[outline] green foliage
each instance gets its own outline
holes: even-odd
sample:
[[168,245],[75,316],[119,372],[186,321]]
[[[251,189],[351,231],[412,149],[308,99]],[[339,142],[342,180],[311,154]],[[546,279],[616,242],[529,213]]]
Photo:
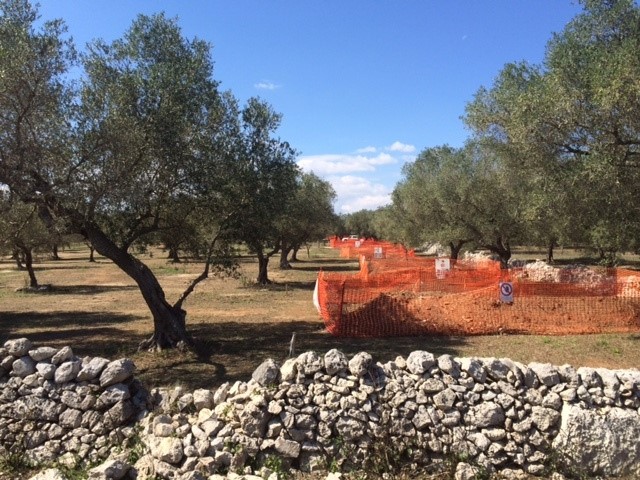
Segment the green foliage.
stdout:
[[336,195],[330,183],[321,179],[312,173],[299,173],[293,195],[283,209],[277,223],[280,233],[281,248],[283,261],[285,261],[289,251],[309,242],[323,240],[334,230],[337,218],[334,212],[332,204]]
[[403,172],[404,177],[394,190],[390,216],[395,218],[394,226],[399,233],[398,238],[403,239],[413,246],[419,246],[425,243],[438,242],[451,248],[451,256],[456,257],[459,249],[466,245],[486,248],[499,255],[506,262],[510,256],[510,243],[523,239],[524,229],[522,211],[524,202],[522,180],[504,167],[504,160],[498,151],[478,142],[469,142],[463,149],[456,149],[446,146],[427,149],[420,153],[415,162],[405,165]]
[[569,479],[580,480],[586,480],[594,477],[580,464],[579,464],[570,456],[564,452],[553,449],[546,454],[545,469],[545,474],[550,475],[556,472],[561,474]]
[[636,186],[640,178],[640,118],[637,114],[640,89],[636,80],[640,74],[638,54],[640,43],[640,9],[632,0],[584,0],[584,11],[549,41],[544,62],[539,66],[517,63],[506,64],[491,89],[481,88],[467,108],[466,121],[476,136],[507,155],[509,167],[534,180],[529,191],[527,216],[532,225],[533,239],[542,243],[544,233],[558,241],[585,244],[608,253],[632,248],[640,230],[640,199]]
[[351,235],[356,235],[360,238],[378,238],[379,234],[376,230],[375,221],[375,211],[363,209],[352,213],[342,215],[342,221],[346,234]]
[[27,456],[25,451],[20,451],[10,452],[6,451],[0,455],[0,471],[10,475],[22,475],[31,470],[34,466]]
[[265,467],[275,473],[278,479],[279,480],[287,480],[290,476],[285,464],[280,456],[276,455],[267,455],[264,462],[264,467]]
[[[183,301],[198,282],[213,273],[234,271],[229,253],[232,242],[242,240],[264,258],[266,248],[278,249],[278,220],[294,191],[298,172],[294,159],[296,152],[288,143],[275,137],[281,118],[267,103],[252,97],[241,110],[231,92],[218,92],[218,82],[214,79],[210,45],[198,39],[185,39],[177,22],[162,15],[139,15],[120,39],[108,43],[99,39],[91,43],[81,58],[85,73],[78,84],[67,83],[65,77],[77,58],[72,42],[64,38],[65,28],[61,21],[46,22],[37,29],[37,10],[26,0],[0,0],[0,149],[4,152],[0,164],[0,192],[7,188],[15,198],[33,207],[49,229],[56,220],[87,239],[100,254],[110,259],[135,280],[155,317],[156,335],[144,348],[175,346],[185,339]],[[152,272],[137,258],[151,241],[164,241],[169,249],[185,251],[204,260],[204,271],[171,306]]]

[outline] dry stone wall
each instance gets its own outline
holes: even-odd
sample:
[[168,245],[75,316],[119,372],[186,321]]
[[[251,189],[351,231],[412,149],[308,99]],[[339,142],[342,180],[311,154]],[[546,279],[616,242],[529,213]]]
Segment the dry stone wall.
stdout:
[[108,457],[114,445],[122,445],[126,437],[135,434],[131,425],[138,412],[146,411],[146,400],[148,396],[140,384],[133,377],[134,365],[131,360],[124,359],[113,361],[98,357],[77,358],[70,347],[58,349],[45,346],[35,348],[27,338],[8,340],[0,350],[0,453],[26,452],[31,459],[37,462],[49,462],[67,458],[71,461],[83,460],[94,462]]
[[[390,462],[436,467],[454,459],[464,459],[466,469],[459,469],[459,478],[472,478],[476,468],[516,478],[523,474],[544,475],[551,460],[560,458],[563,465],[577,465],[583,473],[598,475],[640,474],[640,370],[619,371],[533,363],[525,365],[506,359],[437,357],[423,350],[381,365],[364,351],[350,358],[335,349],[321,355],[309,351],[280,365],[267,359],[247,382],[226,383],[214,390],[155,389],[146,398],[144,389],[132,378],[132,364],[128,360],[78,359],[64,349],[34,348],[22,339],[7,342],[0,354],[3,376],[0,380],[0,438],[5,449],[13,449],[19,441],[32,457],[45,460],[68,452],[90,460],[116,456],[121,473],[136,478],[216,479],[221,472],[242,472],[267,477],[275,464],[305,471],[389,467]],[[140,456],[133,465],[125,465],[114,446],[136,435]]]

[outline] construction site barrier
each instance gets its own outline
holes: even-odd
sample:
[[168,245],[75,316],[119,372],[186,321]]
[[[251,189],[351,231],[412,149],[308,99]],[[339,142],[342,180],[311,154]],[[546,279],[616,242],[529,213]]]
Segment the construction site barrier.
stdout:
[[583,267],[556,269],[551,279],[538,280],[535,273],[525,268],[502,270],[498,262],[452,262],[451,270],[438,272],[434,258],[409,258],[386,261],[361,257],[359,272],[352,275],[320,272],[317,284],[317,305],[328,331],[337,336],[372,337],[427,335],[542,334],[543,335],[640,332],[640,272],[621,269],[587,269]]
[[396,244],[389,242],[373,240],[374,239],[360,239],[331,237],[329,240],[329,247],[336,249],[340,249],[340,258],[355,259],[362,257],[369,259],[379,259],[402,258],[412,257],[416,255],[413,250],[409,250],[401,244]]

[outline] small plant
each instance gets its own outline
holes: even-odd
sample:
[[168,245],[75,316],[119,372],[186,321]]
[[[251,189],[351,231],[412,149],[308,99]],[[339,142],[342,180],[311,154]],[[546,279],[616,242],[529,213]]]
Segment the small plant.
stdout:
[[557,450],[552,450],[547,454],[547,458],[545,464],[545,474],[550,475],[556,472],[560,473],[566,477],[571,479],[582,480],[586,480],[591,477],[584,467],[578,464],[566,454]]
[[88,473],[89,467],[83,466],[79,464],[73,467],[66,465],[59,465],[61,464],[55,466],[62,474],[65,479],[70,480],[84,480],[88,478]]
[[266,468],[270,470],[277,475],[278,480],[283,480],[288,478],[289,474],[281,457],[274,455],[268,455],[265,460],[264,465]]
[[332,458],[328,463],[327,467],[326,468],[328,472],[333,473],[339,473],[341,469],[340,470],[340,465],[336,458]]
[[244,288],[252,287],[255,284],[248,277],[243,274],[239,274],[237,278],[240,282],[241,286]]
[[126,439],[125,443],[124,448],[128,455],[127,458],[127,462],[132,465],[136,463],[145,453],[146,449],[146,446],[142,440],[141,434],[141,427],[136,426],[135,433],[130,437]]
[[24,473],[33,468],[35,466],[26,455],[25,451],[18,451],[12,452],[6,451],[0,455],[0,471],[12,475],[19,475]]

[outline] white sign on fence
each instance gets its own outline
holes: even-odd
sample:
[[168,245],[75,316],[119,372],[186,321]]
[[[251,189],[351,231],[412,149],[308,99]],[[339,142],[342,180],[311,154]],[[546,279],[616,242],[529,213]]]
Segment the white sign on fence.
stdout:
[[378,247],[374,247],[374,258],[379,259],[380,259],[384,258],[383,253],[383,247],[379,246]]
[[437,258],[435,261],[435,266],[436,276],[438,279],[442,279],[446,277],[447,272],[450,271],[450,258]]

